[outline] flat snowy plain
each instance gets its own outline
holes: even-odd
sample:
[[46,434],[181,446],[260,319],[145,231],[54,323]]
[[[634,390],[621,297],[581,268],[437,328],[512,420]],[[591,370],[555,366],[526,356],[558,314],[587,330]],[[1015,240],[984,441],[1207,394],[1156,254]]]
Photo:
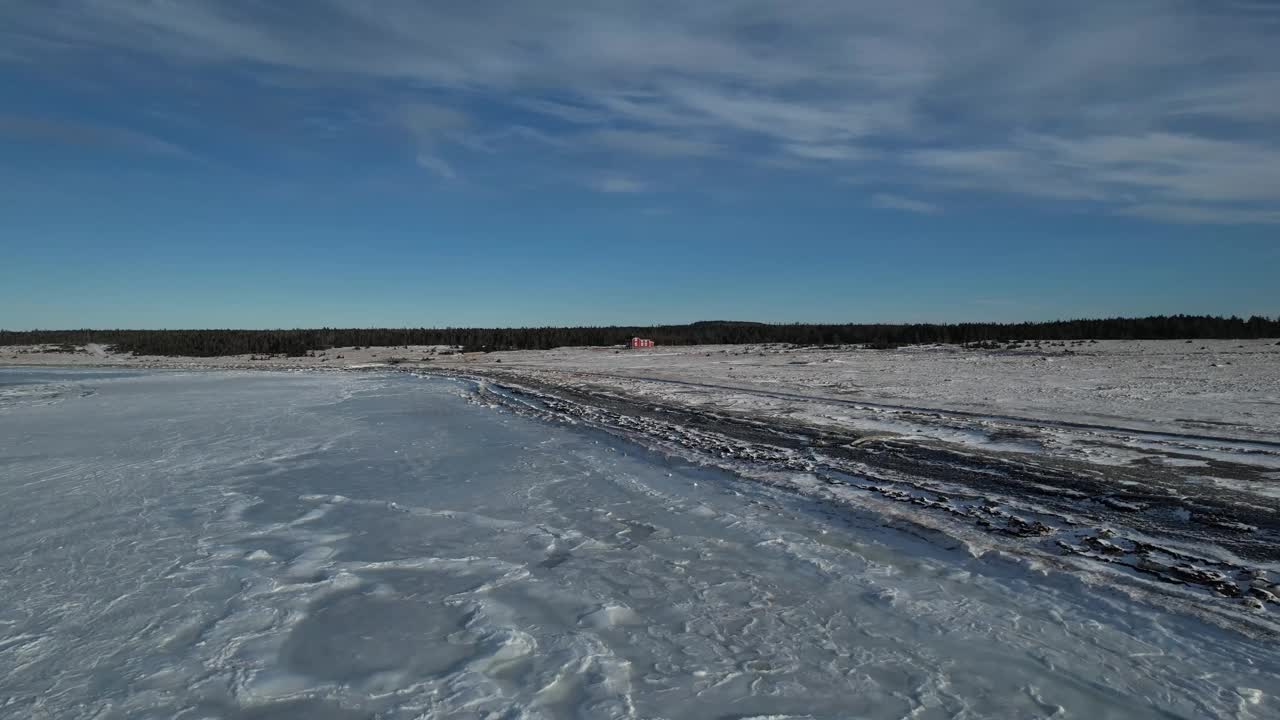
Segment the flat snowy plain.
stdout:
[[886,519],[872,504],[826,502],[804,491],[804,471],[786,471],[786,483],[748,479],[618,438],[616,427],[554,411],[555,398],[510,393],[490,383],[389,372],[329,373],[11,368],[0,373],[0,716],[18,718],[1032,718],[1259,718],[1280,716],[1280,659],[1273,636],[1249,625],[1227,628],[1083,581],[1078,573],[1041,566],[1000,548],[982,551]]

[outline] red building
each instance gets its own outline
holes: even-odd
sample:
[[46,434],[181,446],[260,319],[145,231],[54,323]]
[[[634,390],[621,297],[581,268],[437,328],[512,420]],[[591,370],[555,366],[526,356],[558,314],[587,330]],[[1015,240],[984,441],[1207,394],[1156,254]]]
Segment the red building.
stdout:
[[654,341],[649,339],[645,339],[637,337],[634,337],[627,342],[627,347],[631,349],[654,347]]

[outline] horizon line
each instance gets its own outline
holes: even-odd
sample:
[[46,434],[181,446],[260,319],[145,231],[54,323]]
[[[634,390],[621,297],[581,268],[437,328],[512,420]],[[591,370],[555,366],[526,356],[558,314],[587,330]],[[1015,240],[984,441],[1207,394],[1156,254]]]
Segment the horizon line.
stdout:
[[344,326],[244,327],[220,326],[194,327],[105,327],[0,329],[1,334],[95,332],[204,332],[208,331],[265,332],[335,331],[370,330],[512,330],[593,328],[602,329],[635,329],[682,328],[702,324],[738,324],[779,327],[792,326],[844,327],[851,326],[888,326],[892,327],[925,326],[941,327],[971,325],[1004,326],[1041,325],[1082,322],[1127,321],[1176,318],[1248,322],[1255,320],[1270,322],[1280,321],[1280,313],[1274,316],[1254,314],[1248,316],[1176,313],[1160,315],[1073,317],[1044,320],[996,321],[973,320],[953,321],[868,321],[830,322],[795,321],[713,320],[700,320],[680,323],[620,324],[559,324],[508,326],[495,325],[379,326]]

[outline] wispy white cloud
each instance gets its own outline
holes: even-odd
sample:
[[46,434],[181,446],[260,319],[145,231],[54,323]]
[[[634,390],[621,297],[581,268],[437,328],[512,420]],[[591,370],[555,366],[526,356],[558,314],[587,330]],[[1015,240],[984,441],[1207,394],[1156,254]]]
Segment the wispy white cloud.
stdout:
[[[1072,138],[1023,134],[1003,147],[921,150],[908,153],[907,162],[930,173],[927,182],[946,187],[1017,194],[1058,199],[1093,201],[1103,208],[1140,202],[1143,207],[1198,204],[1206,211],[1211,203],[1235,204],[1253,202],[1274,207],[1280,204],[1280,149],[1258,143],[1207,139],[1183,134],[1151,133],[1131,136],[1101,135]],[[1212,217],[1235,218],[1238,224],[1252,223],[1267,213],[1240,212],[1237,206]],[[1173,216],[1165,213],[1142,214],[1156,220]],[[1188,222],[1199,213],[1184,213],[1180,222]]]
[[457,173],[449,163],[439,156],[420,151],[416,157],[416,162],[419,166],[431,171],[443,178],[449,180],[457,179]]
[[594,178],[590,181],[589,185],[598,192],[613,194],[625,194],[645,192],[649,188],[646,183],[629,177],[617,175],[608,175]]
[[467,142],[461,134],[470,124],[466,114],[455,109],[427,103],[417,102],[401,106],[394,113],[394,118],[408,134],[415,148],[415,158],[417,165],[432,172],[445,179],[452,180],[457,178],[457,171],[440,155],[439,146],[445,142]]
[[865,157],[866,153],[858,148],[847,145],[835,144],[800,143],[788,143],[781,148],[786,152],[800,158],[831,161],[846,161],[857,160]]
[[[110,3],[14,0],[0,8],[6,46],[0,61],[29,69],[51,61],[67,68],[107,55],[115,61],[183,66],[189,73],[233,67],[287,85],[329,88],[364,102],[431,96],[428,104],[412,102],[387,125],[408,137],[409,156],[440,176],[466,174],[467,152],[495,153],[521,142],[567,164],[591,162],[583,153],[631,153],[674,164],[696,159],[784,166],[833,180],[868,171],[911,191],[1000,193],[1174,222],[1268,222],[1280,199],[1280,54],[1274,50],[1280,7],[1267,3],[1187,3],[1180,0],[1088,1],[1035,8],[995,0],[922,0],[908,4],[866,0],[781,5],[759,1],[613,3],[573,0],[546,5],[485,0],[441,6],[408,0],[261,3],[238,0],[122,0]],[[1133,210],[1174,207],[1181,212]]]
[[1156,195],[1199,201],[1259,200],[1280,202],[1280,149],[1247,142],[1207,139],[1183,134],[1163,133],[1149,133],[1139,136],[1094,136],[1074,139],[1044,138],[1039,143],[1052,162],[1081,172],[1098,183],[1130,187]]
[[598,130],[586,136],[587,142],[595,146],[615,151],[665,157],[699,157],[715,154],[721,150],[721,146],[712,142],[655,132],[624,130]]
[[434,142],[443,137],[467,127],[468,119],[466,114],[456,109],[423,102],[415,102],[399,107],[397,113],[401,123],[419,142]]
[[609,114],[598,109],[536,97],[530,98],[517,97],[513,101],[515,105],[547,117],[551,117],[571,123],[588,125],[603,123],[609,120]]
[[918,182],[936,187],[963,190],[1020,194],[1059,200],[1103,200],[1105,192],[1087,183],[1081,184],[1068,169],[1053,164],[1050,159],[1025,148],[1015,147],[977,147],[913,150],[904,155],[905,162],[919,173]]
[[1206,206],[1159,204],[1143,204],[1120,208],[1118,214],[1172,223],[1234,225],[1247,224],[1280,224],[1280,210],[1235,209],[1219,206]]
[[892,194],[879,193],[871,196],[870,203],[873,207],[930,215],[940,213],[943,209],[938,205],[924,201]]

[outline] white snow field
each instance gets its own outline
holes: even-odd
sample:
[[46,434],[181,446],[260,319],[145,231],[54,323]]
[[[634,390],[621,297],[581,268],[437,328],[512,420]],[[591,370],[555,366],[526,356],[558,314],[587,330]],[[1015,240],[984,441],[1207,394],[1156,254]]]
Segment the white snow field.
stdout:
[[[434,364],[503,374],[556,386],[577,387],[728,413],[796,420],[811,425],[843,428],[983,448],[1035,452],[1097,464],[1122,465],[1171,453],[1280,469],[1280,344],[1273,340],[1172,340],[1072,342],[1021,345],[1017,350],[979,350],[950,345],[911,346],[889,351],[847,346],[822,348],[769,345],[663,347],[627,352],[609,348],[577,348],[445,356]],[[1015,435],[1020,442],[998,442]]]
[[998,551],[979,554],[890,527],[875,513],[671,460],[596,430],[547,422],[477,402],[469,382],[389,373],[7,369],[0,376],[0,718],[1027,718],[1280,718],[1280,657],[1273,637],[1226,630],[1085,584],[1072,573],[1042,570]]

